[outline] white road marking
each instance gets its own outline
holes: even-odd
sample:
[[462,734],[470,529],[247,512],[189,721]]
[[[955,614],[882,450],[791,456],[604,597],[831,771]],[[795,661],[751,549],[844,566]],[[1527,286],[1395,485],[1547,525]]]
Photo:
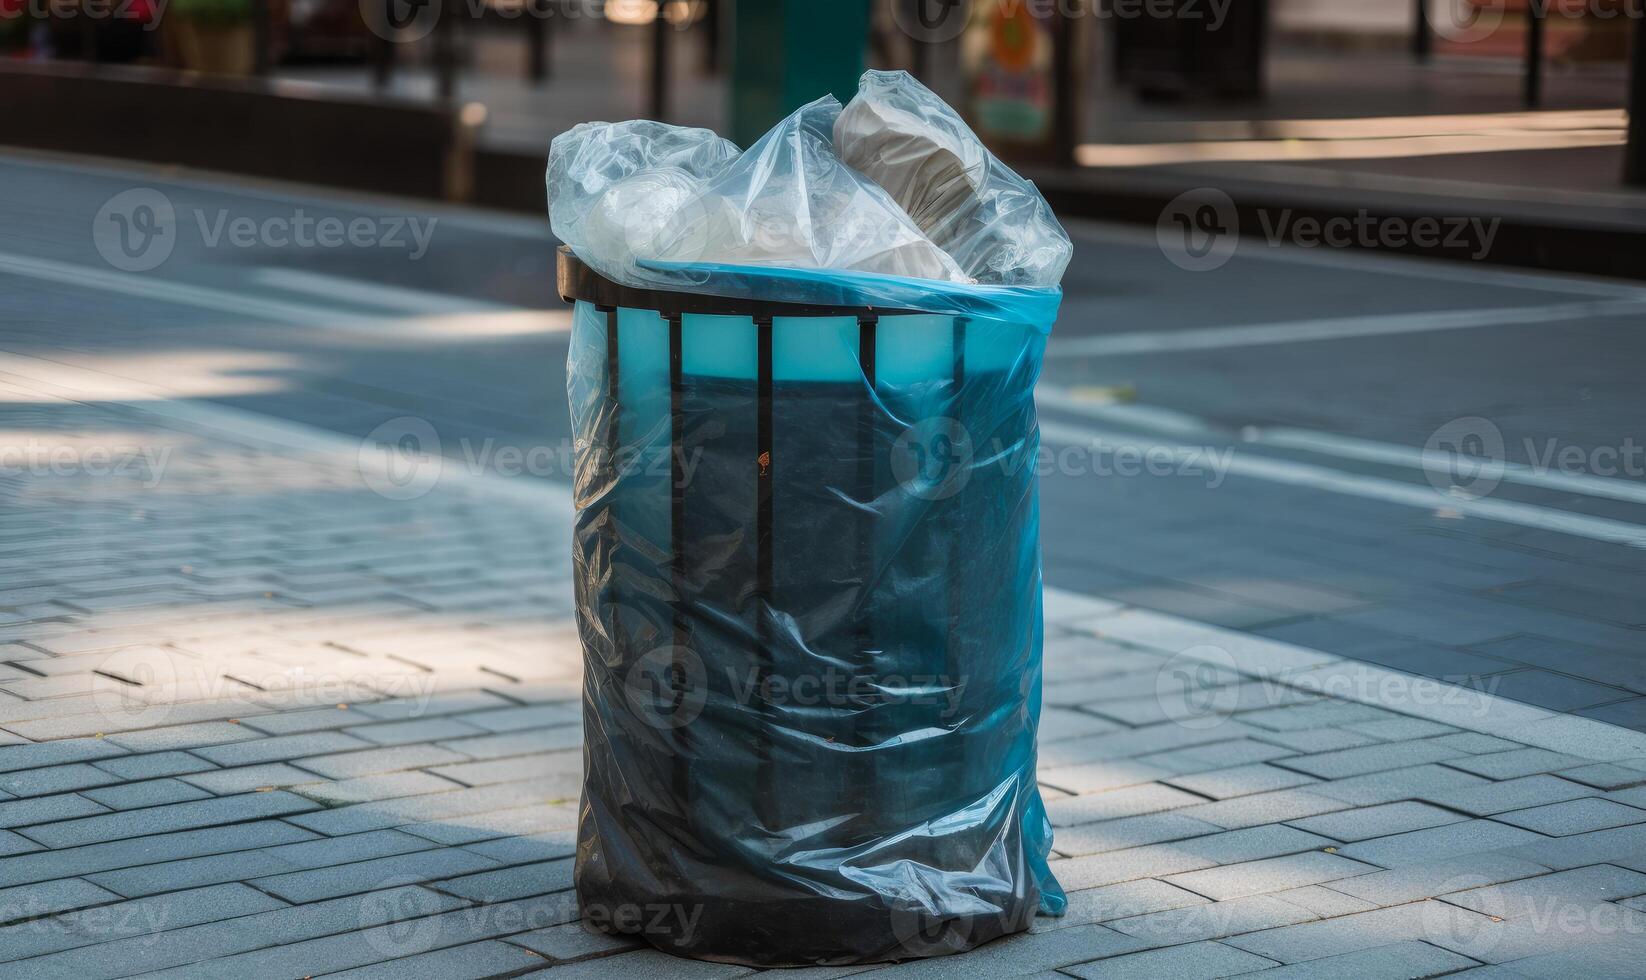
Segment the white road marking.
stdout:
[[179,282],[154,275],[121,272],[73,263],[0,252],[0,272],[69,285],[260,319],[311,326],[351,323],[366,318],[340,313],[333,308],[257,297],[245,293]]
[[254,271],[251,277],[254,282],[278,291],[301,293],[344,302],[370,305],[415,315],[516,310],[521,307],[400,286],[369,282],[306,270],[278,267],[263,267]]
[[[108,269],[0,252],[0,274],[10,274],[233,315],[238,319],[261,319],[322,331],[339,331],[431,342],[502,336],[541,335],[562,339],[569,337],[570,309],[535,310],[494,304],[423,311],[427,315],[373,315],[339,312],[335,307],[257,296],[250,293],[180,282],[159,276],[120,272]],[[302,280],[310,292],[333,290],[339,296],[354,288],[408,306],[414,302],[413,291],[311,274],[287,275],[288,285]]]
[[1246,441],[1321,454],[1405,467],[1422,471],[1451,472],[1454,463],[1461,460],[1477,466],[1486,465],[1501,469],[1500,480],[1507,482],[1635,503],[1646,503],[1646,483],[1581,473],[1555,472],[1516,462],[1469,457],[1441,451],[1433,451],[1308,430],[1288,428],[1253,429],[1246,437]]
[[[1397,504],[1429,511],[1448,510],[1465,516],[1646,549],[1646,526],[1512,501],[1454,496],[1423,485],[1341,471],[1329,467],[1274,458],[1236,447],[1226,462],[1228,474]],[[1087,446],[1095,444],[1132,446],[1142,452],[1166,452],[1178,457],[1199,452],[1203,447],[1165,441],[1133,433],[1041,419],[1040,428],[1043,439],[1064,445]]]
[[[1036,389],[1037,404],[1117,425],[1175,437],[1238,444],[1258,444],[1406,468],[1422,472],[1450,473],[1458,458],[1452,453],[1292,427],[1244,427],[1236,434],[1191,414],[1155,406],[1131,404],[1103,404],[1087,401],[1060,387],[1043,384]],[[1584,473],[1554,472],[1518,462],[1462,457],[1469,464],[1501,467],[1500,481],[1634,503],[1646,503],[1646,483]]]
[[1509,325],[1541,324],[1597,317],[1646,312],[1646,298],[1568,303],[1531,307],[1390,314],[1316,319],[1159,331],[1141,331],[1065,338],[1054,332],[1049,345],[1049,356],[1117,356],[1336,340],[1346,338],[1391,335]]

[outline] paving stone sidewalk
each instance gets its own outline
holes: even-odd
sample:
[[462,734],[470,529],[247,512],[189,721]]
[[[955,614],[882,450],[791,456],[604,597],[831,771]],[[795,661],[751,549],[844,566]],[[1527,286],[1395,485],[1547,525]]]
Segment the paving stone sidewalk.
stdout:
[[[578,922],[570,875],[580,765],[579,655],[570,619],[569,497],[553,485],[463,474],[388,471],[375,450],[207,406],[101,400],[63,376],[43,380],[0,370],[4,444],[31,448],[0,466],[0,955],[4,976],[50,977],[734,977],[747,968],[673,959],[586,932]],[[1050,591],[1040,767],[1070,914],[963,956],[868,968],[788,972],[795,979],[874,971],[894,976],[1265,977],[1635,977],[1646,954],[1646,750],[1637,734],[1238,633]]]

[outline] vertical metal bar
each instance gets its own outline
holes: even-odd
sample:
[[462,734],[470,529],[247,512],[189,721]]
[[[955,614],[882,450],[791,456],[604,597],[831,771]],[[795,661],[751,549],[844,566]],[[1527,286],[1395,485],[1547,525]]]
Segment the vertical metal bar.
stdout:
[[1428,13],[1428,0],[1414,0],[1414,8],[1413,31],[1411,39],[1411,46],[1414,59],[1420,62],[1428,62],[1432,54],[1433,43],[1433,35]]
[[608,420],[607,447],[614,480],[617,475],[618,457],[621,447],[620,417],[621,413],[619,363],[619,321],[617,307],[596,308],[605,313],[607,318],[606,344],[609,416]]
[[864,511],[859,532],[858,562],[863,581],[858,598],[856,638],[859,657],[867,663],[874,638],[868,600],[873,562],[873,546],[878,514],[872,510],[877,499],[876,480],[875,434],[879,409],[876,394],[876,340],[877,318],[868,314],[859,319],[858,358],[863,377],[864,395],[857,422],[857,498]]
[[89,65],[97,65],[100,61],[100,53],[98,47],[98,18],[89,15],[82,9],[79,13],[81,59]]
[[1547,0],[1528,0],[1527,13],[1525,67],[1523,99],[1527,108],[1536,108],[1541,104],[1543,64],[1544,17],[1548,5]]
[[[671,683],[680,684],[689,675],[681,658],[690,641],[690,632],[685,610],[686,575],[685,537],[684,414],[683,343],[681,314],[664,314],[668,324],[669,346],[670,432],[670,543],[672,642],[675,649],[671,667]],[[675,798],[685,809],[691,788],[687,753],[690,743],[688,725],[670,729],[674,741],[673,770],[673,790]]]
[[[772,652],[773,544],[773,489],[775,465],[773,454],[773,357],[772,318],[754,317],[757,339],[757,403],[755,472],[756,484],[756,556],[754,613],[756,618],[756,689],[763,699],[768,690],[775,659]],[[756,810],[768,830],[775,821],[775,765],[767,723],[762,721],[757,737]]]
[[1629,115],[1628,134],[1625,152],[1625,182],[1635,186],[1646,186],[1646,10],[1636,17],[1629,85]]
[[1055,164],[1060,167],[1072,165],[1075,160],[1075,151],[1079,138],[1079,121],[1078,107],[1081,102],[1074,57],[1074,33],[1080,21],[1062,11],[1059,5],[1050,15],[1053,19],[1054,120],[1053,129]]
[[648,112],[649,118],[658,121],[666,121],[667,113],[668,53],[668,23],[665,15],[668,0],[657,0],[652,37],[652,69],[651,73]]
[[720,41],[721,21],[719,0],[701,0],[704,12],[701,24],[704,31],[703,70],[710,75],[718,74],[720,67]]
[[528,70],[528,79],[533,82],[540,82],[546,79],[548,74],[548,33],[551,10],[548,0],[527,0],[524,11],[527,18]]
[[271,27],[270,22],[270,0],[252,0],[251,6],[253,45],[253,74],[258,77],[266,76],[270,66]]
[[396,57],[396,43],[394,39],[390,7],[393,0],[369,0],[375,13],[368,16],[374,19],[367,25],[373,29],[372,57],[373,85],[379,91],[386,89],[390,83]]
[[438,97],[445,102],[455,97],[457,58],[455,31],[457,25],[453,16],[458,5],[451,0],[431,0],[438,4],[438,20],[434,29],[434,36]]

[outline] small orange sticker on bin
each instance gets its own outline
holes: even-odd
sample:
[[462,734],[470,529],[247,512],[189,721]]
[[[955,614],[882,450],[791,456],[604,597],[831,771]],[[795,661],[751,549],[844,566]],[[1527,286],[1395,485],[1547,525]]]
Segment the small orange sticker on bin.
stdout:
[[770,452],[766,451],[761,453],[757,459],[759,467],[759,475],[763,477],[767,475],[769,466],[771,461]]

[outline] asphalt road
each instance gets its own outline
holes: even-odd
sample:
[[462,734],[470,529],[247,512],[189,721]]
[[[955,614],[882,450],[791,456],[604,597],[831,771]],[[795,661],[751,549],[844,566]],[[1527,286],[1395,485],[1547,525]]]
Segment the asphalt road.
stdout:
[[[1041,387],[1045,564],[1049,583],[1315,647],[1646,730],[1646,399],[1646,286],[1306,247],[1247,239],[1211,270],[1172,238],[1082,222],[1069,228],[1078,243]],[[566,479],[565,310],[554,294],[548,222],[130,168],[0,155],[0,371],[8,354],[67,361],[152,385],[158,397],[198,398],[364,438],[388,420],[414,415],[436,428],[445,454],[497,464],[501,447],[551,447],[531,475]],[[35,405],[0,404],[0,434],[24,441]],[[1450,456],[1459,447],[1489,460]]]

